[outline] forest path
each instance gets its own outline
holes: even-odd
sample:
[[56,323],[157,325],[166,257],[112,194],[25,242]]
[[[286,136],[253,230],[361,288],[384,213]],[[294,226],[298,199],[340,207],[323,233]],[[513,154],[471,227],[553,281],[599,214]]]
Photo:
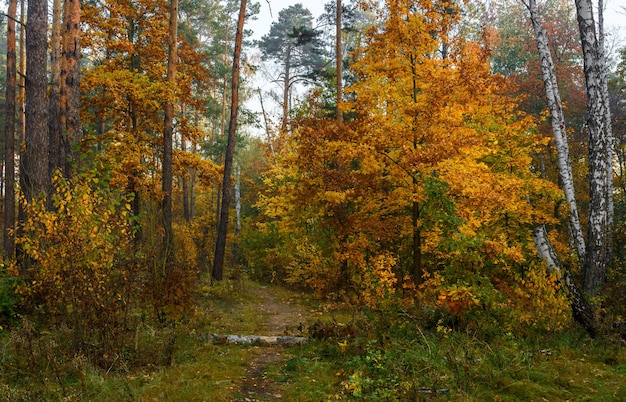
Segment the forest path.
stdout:
[[[263,286],[258,287],[254,286],[247,289],[255,299],[259,300],[254,307],[259,317],[258,333],[253,335],[272,336],[299,335],[305,325],[311,318],[312,313],[304,307],[288,299],[279,296],[272,288]],[[258,401],[270,401],[281,400],[281,387],[268,372],[269,367],[279,364],[286,359],[285,346],[279,345],[269,346],[250,346],[260,349],[260,353],[251,361],[246,370],[247,374],[240,384],[239,398],[235,401],[247,402]]]

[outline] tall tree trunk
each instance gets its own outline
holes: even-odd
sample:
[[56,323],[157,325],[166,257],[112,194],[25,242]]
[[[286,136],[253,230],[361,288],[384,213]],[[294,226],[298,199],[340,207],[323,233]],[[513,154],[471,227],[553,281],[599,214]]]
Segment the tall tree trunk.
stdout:
[[170,0],[169,19],[169,35],[168,44],[169,48],[168,57],[167,77],[166,78],[168,87],[171,92],[168,97],[165,104],[165,111],[163,137],[163,159],[162,188],[163,192],[162,211],[162,216],[164,231],[164,245],[166,253],[166,259],[169,260],[173,255],[172,202],[173,163],[172,159],[173,145],[173,130],[175,86],[176,82],[177,56],[177,37],[178,15],[178,0]]
[[6,73],[6,111],[4,131],[5,150],[4,167],[4,242],[3,240],[4,256],[7,258],[13,258],[15,251],[15,241],[13,235],[13,231],[15,224],[15,149],[16,87],[16,36],[15,21],[17,9],[17,0],[10,0],[8,10],[7,31],[7,50]]
[[289,119],[290,82],[291,80],[290,74],[291,66],[291,56],[292,46],[290,42],[287,46],[285,61],[284,77],[283,82],[283,95],[282,114],[283,112],[282,121],[282,129],[285,133],[287,130]]
[[21,143],[25,141],[26,124],[25,113],[25,87],[26,65],[26,53],[25,38],[26,34],[25,5],[25,0],[20,0],[20,26],[19,49],[20,54],[19,69],[19,90],[18,88],[20,102],[19,105],[19,128],[18,137]]
[[589,212],[587,236],[587,248],[586,259],[582,268],[582,286],[585,293],[594,296],[600,294],[604,284],[609,257],[607,252],[609,221],[607,192],[609,168],[606,124],[607,113],[604,95],[603,74],[604,67],[602,53],[598,41],[591,0],[576,0],[577,14],[583,55],[587,101],[587,127],[589,138]]
[[343,114],[341,107],[343,96],[343,85],[342,87],[343,73],[342,69],[343,65],[342,44],[342,4],[341,0],[337,0],[336,11],[336,82],[337,101],[336,112],[336,120],[341,123],[343,120]]
[[[419,203],[415,201],[412,204],[412,228],[413,236],[412,243],[413,265],[413,279],[416,284],[421,284],[423,279],[424,274],[422,264],[421,234],[419,219],[420,215]],[[414,187],[416,186],[416,182],[414,179]]]
[[[182,189],[183,217],[186,222],[190,222],[191,220],[189,200],[190,200],[189,191],[189,180],[190,182],[189,168],[185,167],[181,180],[182,184]],[[185,134],[181,132],[181,150],[183,153],[187,153],[186,138]],[[186,121],[186,106],[183,101],[181,104],[181,118]]]
[[47,79],[47,28],[48,4],[47,0],[29,0],[27,7],[26,43],[25,118],[25,148],[22,159],[21,168],[23,172],[21,186],[28,203],[34,198],[47,194],[50,183],[48,171],[48,146]]
[[[189,202],[189,207],[190,217],[192,221],[194,219],[195,211],[195,188],[197,173],[196,169],[192,168],[190,172],[189,193],[190,193]],[[194,113],[194,125],[198,127],[199,121],[199,113],[197,108]],[[191,142],[192,150],[192,154],[197,154],[198,150],[197,145],[195,140]]]
[[63,153],[61,147],[61,137],[62,133],[61,122],[60,90],[62,49],[61,40],[62,0],[53,0],[51,41],[50,46],[50,77],[48,129],[49,129],[49,172],[50,176],[59,168],[63,166]]
[[[222,150],[220,142],[219,144],[220,139],[226,136],[226,131],[227,98],[228,82],[228,76],[226,73],[223,77],[222,94],[222,105],[219,132],[215,132],[216,138],[215,142],[218,146],[218,150],[217,154],[216,163],[219,164],[222,162]],[[217,183],[216,190],[216,200],[215,219],[216,229],[218,231],[221,212],[221,204],[222,206],[221,198],[222,188],[220,183]],[[224,60],[227,60],[228,56],[229,30],[229,24],[226,24],[225,31]]]
[[[131,206],[132,208],[132,213],[135,217],[139,217],[142,211],[142,203],[141,184],[142,180],[140,168],[134,167],[128,172],[127,193],[133,195]],[[138,123],[138,114],[136,105],[133,99],[127,95],[126,100],[127,104],[128,124],[131,130],[131,134],[136,138],[140,136]],[[144,237],[142,227],[138,218],[133,221],[133,242],[136,247],[140,245]],[[137,39],[137,30],[135,22],[132,18],[127,18],[127,24],[126,39],[131,43],[135,43]],[[131,72],[139,73],[142,71],[141,66],[141,59],[140,55],[135,53],[130,55],[128,59],[128,67]],[[137,153],[135,162],[137,166],[142,164],[142,156]]]
[[579,215],[575,194],[573,176],[566,133],[566,127],[555,70],[550,51],[547,35],[540,18],[535,0],[529,0],[527,7],[530,13],[530,17],[534,30],[541,63],[541,68],[547,101],[551,119],[551,124],[558,157],[559,176],[567,203],[569,207],[569,215],[570,231],[574,241],[579,261],[582,265],[585,260],[586,250],[585,241]]
[[236,33],[234,54],[233,58],[232,79],[231,92],[232,90],[230,120],[228,134],[227,145],[224,163],[224,173],[222,187],[222,201],[220,219],[218,228],[212,276],[215,280],[222,281],[223,274],[229,211],[231,196],[231,175],[233,162],[238,112],[238,101],[239,81],[241,52],[247,0],[241,0]]
[[[26,98],[25,94],[26,80],[26,39],[26,0],[20,0],[20,25],[19,48],[19,61],[18,72],[19,76],[18,85],[18,95],[19,101],[18,112],[19,120],[17,137],[19,141],[19,146],[17,153],[19,160],[18,181],[22,184],[25,180],[25,173],[22,167],[23,159],[22,146],[26,140]],[[17,221],[22,222],[25,218],[25,212],[21,204],[18,207],[18,212]],[[19,248],[16,248],[16,256],[21,259]],[[23,274],[23,266],[20,266],[20,274]],[[18,225],[17,232],[21,234],[21,229]]]
[[602,67],[602,96],[605,102],[606,122],[607,164],[608,168],[607,177],[607,188],[606,186],[608,215],[607,224],[607,263],[612,263],[613,253],[614,210],[614,200],[613,195],[614,191],[613,174],[613,162],[615,153],[614,148],[614,140],[612,128],[612,120],[607,76],[608,70],[605,43],[604,16],[604,4],[603,0],[598,0],[598,34],[599,48]]
[[80,0],[65,0],[64,9],[63,52],[61,75],[61,125],[63,129],[62,141],[64,150],[64,165],[65,174],[68,178],[73,175],[79,161],[78,146],[82,136],[80,128],[80,43],[81,36],[80,25],[80,17],[81,11]]
[[[415,199],[412,203],[412,232],[413,276],[413,280],[418,285],[422,283],[424,274],[423,270],[422,255],[422,241],[420,223],[420,205]],[[415,57],[411,54],[410,61],[412,76],[412,100],[417,105],[419,92],[418,85],[417,62]],[[417,132],[419,125],[419,120],[420,116],[414,114],[412,127],[413,135],[412,141],[414,150],[418,150],[420,143]],[[411,176],[412,182],[412,188],[414,196],[416,195],[419,187],[418,179],[415,172]]]
[[[548,105],[550,111],[553,134],[557,148],[559,169],[559,174],[567,202],[570,208],[570,230],[573,237],[580,264],[586,261],[586,253],[585,242],[580,224],[577,205],[574,194],[573,178],[567,140],[565,123],[555,71],[548,43],[547,35],[540,19],[535,0],[529,0],[526,5],[529,11],[535,35],[541,62],[541,67]],[[545,227],[543,225],[535,229],[533,235],[538,255],[545,261],[550,269],[557,269],[561,276],[561,282],[569,297],[574,317],[591,335],[595,335],[597,326],[593,310],[574,281],[569,269],[562,265],[548,238]]]
[[233,245],[233,255],[235,259],[239,259],[239,245],[238,241],[239,235],[241,231],[241,195],[240,176],[241,174],[239,166],[235,166],[235,173],[234,191],[235,213],[236,222],[235,229],[235,239]]

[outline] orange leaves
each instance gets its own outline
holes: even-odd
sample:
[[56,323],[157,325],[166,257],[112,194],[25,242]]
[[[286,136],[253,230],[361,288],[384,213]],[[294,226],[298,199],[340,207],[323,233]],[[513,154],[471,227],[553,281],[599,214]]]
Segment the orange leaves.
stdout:
[[480,300],[472,291],[469,286],[455,284],[441,291],[437,300],[437,305],[446,307],[451,314],[461,317],[462,315],[473,307],[480,305]]
[[356,81],[349,89],[351,102],[343,103],[350,118],[341,125],[323,115],[322,99],[311,98],[311,115],[294,122],[295,129],[266,178],[267,191],[258,206],[263,211],[268,237],[273,227],[284,243],[274,250],[287,249],[299,257],[290,261],[285,276],[295,283],[304,283],[320,291],[351,289],[362,304],[386,310],[399,300],[400,286],[404,296],[459,318],[493,309],[500,313],[509,307],[500,305],[507,288],[495,289],[494,283],[516,284],[517,273],[530,263],[534,254],[531,230],[537,222],[551,222],[554,209],[561,196],[557,188],[532,171],[532,157],[543,143],[533,132],[532,121],[516,110],[516,101],[502,94],[503,77],[491,75],[486,50],[479,44],[447,37],[458,9],[427,2],[388,1],[382,15],[387,24],[372,30],[366,46],[358,51],[353,67]]

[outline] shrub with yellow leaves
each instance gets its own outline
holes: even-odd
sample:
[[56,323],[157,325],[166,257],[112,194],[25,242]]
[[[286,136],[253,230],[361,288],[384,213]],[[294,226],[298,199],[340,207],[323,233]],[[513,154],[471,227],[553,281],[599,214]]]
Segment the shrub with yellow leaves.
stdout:
[[546,273],[542,268],[535,268],[528,271],[524,277],[514,287],[511,303],[513,310],[514,321],[517,325],[517,331],[528,327],[548,331],[560,331],[571,321],[571,309],[566,292],[560,290],[559,278],[556,273]]
[[40,322],[49,325],[61,325],[71,329],[73,338],[72,347],[77,351],[113,356],[112,352],[119,343],[129,324],[129,314],[133,299],[142,286],[143,275],[133,260],[132,232],[130,199],[120,194],[113,194],[97,171],[82,174],[72,179],[66,179],[58,175],[53,178],[54,189],[49,202],[44,199],[35,200],[28,205],[22,200],[26,218],[21,224],[20,233],[16,240],[23,256],[21,263],[26,265],[27,271],[24,281],[18,291],[27,308],[34,310]]
[[361,289],[363,301],[366,306],[373,308],[380,308],[384,309],[389,308],[391,304],[395,302],[396,287],[397,279],[393,271],[396,264],[397,260],[390,252],[386,252],[374,257],[363,269],[361,273]]

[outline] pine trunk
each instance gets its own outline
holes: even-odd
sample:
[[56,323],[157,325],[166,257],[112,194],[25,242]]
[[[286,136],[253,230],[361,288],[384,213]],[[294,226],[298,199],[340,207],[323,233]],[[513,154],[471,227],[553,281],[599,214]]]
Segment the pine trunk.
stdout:
[[170,0],[169,19],[168,60],[167,75],[166,79],[170,92],[165,104],[163,139],[163,162],[162,185],[163,194],[162,209],[162,216],[164,232],[164,248],[166,255],[166,260],[169,261],[173,255],[172,202],[173,162],[172,158],[173,148],[173,131],[175,87],[176,80],[177,58],[177,37],[178,15],[178,0]]
[[291,55],[292,47],[291,43],[287,43],[287,47],[285,61],[285,65],[283,81],[283,95],[282,114],[283,112],[282,121],[282,127],[283,133],[287,131],[289,120],[289,105],[290,83],[291,79],[290,75],[291,65]]
[[222,186],[222,197],[220,218],[218,228],[212,275],[213,279],[221,281],[223,276],[229,209],[232,196],[231,191],[231,175],[233,162],[238,112],[238,105],[239,81],[241,52],[247,0],[241,0],[236,33],[232,72],[231,99],[231,109],[226,152],[224,160],[224,172]]
[[63,50],[63,56],[61,72],[61,126],[63,130],[62,141],[64,153],[64,172],[67,177],[74,175],[79,159],[78,146],[82,136],[80,128],[80,43],[81,36],[80,25],[80,17],[81,11],[80,0],[65,0],[64,11]]
[[26,34],[25,5],[25,0],[20,0],[20,26],[19,49],[20,54],[19,67],[19,86],[18,90],[20,102],[19,103],[19,128],[18,137],[20,142],[24,142],[26,129],[25,126],[25,87],[26,65],[26,53],[25,38]]
[[62,166],[63,162],[61,146],[61,137],[62,133],[61,122],[60,89],[61,73],[61,58],[62,54],[61,37],[62,0],[54,0],[52,14],[52,27],[50,49],[50,79],[49,102],[49,120],[48,124],[49,130],[49,170],[51,177],[55,170]]
[[48,171],[49,149],[48,129],[47,78],[47,29],[48,5],[47,0],[29,0],[27,6],[26,47],[26,71],[25,90],[25,148],[22,159],[21,168],[23,173],[21,186],[28,203],[34,198],[47,194],[50,183]]
[[5,150],[4,165],[4,236],[3,244],[5,258],[13,258],[15,251],[15,241],[13,235],[13,230],[15,226],[15,146],[16,104],[16,35],[15,22],[17,7],[17,0],[10,0],[8,10],[7,31],[6,91],[6,113],[4,131]]

